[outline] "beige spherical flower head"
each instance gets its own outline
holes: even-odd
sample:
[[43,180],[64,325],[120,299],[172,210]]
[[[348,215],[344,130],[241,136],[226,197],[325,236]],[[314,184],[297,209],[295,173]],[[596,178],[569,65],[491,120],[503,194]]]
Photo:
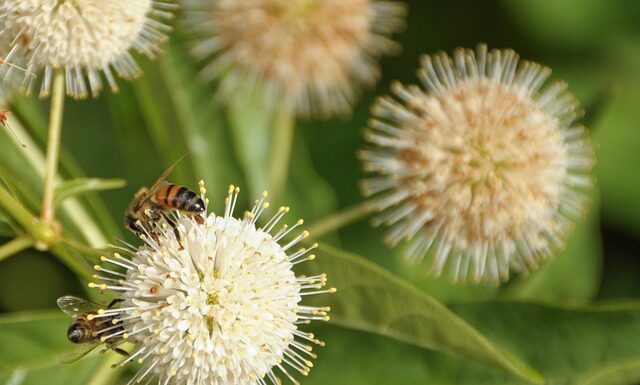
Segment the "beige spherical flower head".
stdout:
[[593,150],[584,127],[572,124],[579,111],[577,103],[566,91],[564,82],[542,87],[551,71],[535,63],[520,61],[513,50],[494,50],[488,53],[486,46],[480,45],[476,51],[459,49],[450,57],[444,53],[425,57],[418,73],[423,88],[395,83],[392,88],[397,98],[383,97],[375,104],[366,139],[373,147],[360,153],[365,169],[376,174],[363,182],[363,193],[368,196],[376,193],[381,214],[374,221],[391,226],[386,240],[394,245],[408,238],[407,257],[414,261],[429,257],[433,274],[440,275],[448,263],[453,280],[465,280],[469,274],[473,281],[498,283],[508,279],[510,269],[526,273],[563,246],[564,241],[573,226],[570,219],[584,215],[587,199],[581,190],[592,185],[592,179],[588,174],[594,162]]
[[200,37],[193,51],[197,58],[211,61],[201,72],[205,79],[221,79],[220,92],[225,96],[240,90],[259,88],[275,103],[290,103],[300,115],[313,114],[327,116],[338,114],[348,114],[359,93],[361,86],[374,84],[380,75],[377,61],[380,56],[398,51],[399,47],[389,36],[403,27],[406,8],[402,3],[391,1],[365,0],[184,0],[184,7],[190,17],[189,24],[194,27]]
[[0,7],[0,54],[8,65],[0,65],[0,75],[7,81],[17,81],[29,92],[33,86],[36,75],[44,68],[44,73],[39,96],[46,98],[50,93],[54,70],[64,70],[67,95],[80,99],[90,94],[96,96],[103,88],[102,74],[112,90],[117,91],[117,86],[112,71],[124,78],[130,79],[140,75],[140,69],[129,51],[134,50],[151,57],[159,52],[159,44],[165,40],[169,27],[157,20],[170,18],[174,5],[168,2],[145,0],[134,1],[128,0],[5,0]]
[[[301,301],[306,296],[334,292],[336,289],[325,289],[326,275],[296,277],[292,266],[315,258],[311,252],[317,245],[306,248],[297,246],[309,233],[293,235],[301,220],[291,227],[285,225],[276,229],[289,208],[283,207],[261,227],[257,222],[268,207],[266,192],[241,219],[233,217],[239,189],[231,186],[223,216],[212,213],[193,216],[176,215],[171,222],[153,222],[141,237],[146,243],[140,247],[129,246],[123,250],[128,256],[117,253],[102,258],[104,265],[97,266],[99,283],[90,283],[91,287],[119,292],[122,301],[118,307],[100,310],[96,316],[112,319],[114,326],[100,331],[100,338],[109,346],[118,345],[127,340],[137,346],[119,365],[124,365],[135,360],[142,364],[142,368],[129,383],[149,382],[155,374],[160,384],[200,385],[282,384],[279,377],[284,375],[296,385],[295,372],[306,376],[313,365],[312,344],[323,345],[312,333],[300,331],[299,326],[315,320],[327,320],[329,307],[302,306]],[[201,181],[201,197],[206,203],[204,186]]]

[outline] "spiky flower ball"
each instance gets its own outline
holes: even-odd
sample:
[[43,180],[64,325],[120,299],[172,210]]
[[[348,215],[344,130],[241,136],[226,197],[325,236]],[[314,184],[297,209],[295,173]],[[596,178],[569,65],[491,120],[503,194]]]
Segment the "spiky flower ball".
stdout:
[[360,154],[366,170],[376,174],[362,183],[365,196],[378,194],[378,207],[383,212],[375,221],[391,226],[386,240],[394,245],[405,239],[410,240],[406,254],[411,260],[430,259],[433,273],[439,275],[448,263],[453,280],[489,281],[495,283],[508,279],[510,269],[527,273],[560,248],[573,225],[571,219],[584,215],[587,199],[582,190],[593,183],[588,174],[594,162],[593,149],[585,129],[573,123],[579,111],[577,103],[561,82],[542,87],[551,70],[530,62],[521,62],[512,50],[488,50],[482,44],[476,50],[457,49],[451,57],[443,53],[424,57],[418,74],[423,87],[394,84],[392,88],[397,98],[383,97],[375,104],[366,139],[373,146]]
[[85,98],[88,94],[97,95],[103,88],[102,73],[111,89],[117,90],[113,70],[119,76],[129,79],[139,75],[140,69],[129,51],[135,50],[152,58],[159,50],[159,44],[165,40],[169,27],[157,19],[169,19],[174,5],[169,2],[145,0],[4,0],[0,6],[0,53],[5,64],[0,65],[0,74],[5,80],[16,79],[29,91],[33,86],[35,75],[44,70],[39,96],[49,96],[54,70],[64,70],[67,94],[75,98]]
[[[297,278],[292,270],[293,265],[315,258],[307,252],[316,247],[293,249],[308,233],[288,238],[301,222],[291,227],[283,226],[277,231],[273,231],[289,208],[282,208],[262,226],[255,224],[269,204],[265,202],[266,193],[242,219],[233,218],[233,213],[239,189],[231,186],[224,214],[191,217],[177,216],[175,228],[165,223],[143,236],[146,244],[129,252],[130,259],[117,254],[103,259],[107,264],[97,267],[104,283],[94,283],[89,286],[120,291],[123,302],[119,308],[102,310],[98,316],[111,317],[118,315],[114,322],[122,321],[122,326],[111,335],[103,335],[104,342],[121,337],[136,344],[135,350],[120,365],[136,360],[142,363],[142,368],[131,381],[139,382],[154,374],[161,384],[220,384],[280,384],[279,376],[289,377],[295,384],[294,371],[306,375],[312,366],[312,344],[324,344],[311,334],[298,329],[298,325],[308,323],[312,320],[326,320],[329,308],[300,305],[303,296],[331,292],[336,289],[322,289],[326,281],[325,275]],[[115,270],[124,267],[124,274]]]
[[398,52],[399,46],[389,37],[403,27],[406,10],[405,4],[394,1],[366,0],[183,0],[189,26],[195,29],[199,37],[193,52],[197,58],[210,61],[202,73],[205,79],[221,79],[220,90],[223,95],[228,95],[240,89],[259,89],[267,93],[277,103],[289,103],[302,115],[314,114],[326,116],[349,113],[351,106],[358,96],[361,86],[374,84],[379,76],[378,59],[383,55]]

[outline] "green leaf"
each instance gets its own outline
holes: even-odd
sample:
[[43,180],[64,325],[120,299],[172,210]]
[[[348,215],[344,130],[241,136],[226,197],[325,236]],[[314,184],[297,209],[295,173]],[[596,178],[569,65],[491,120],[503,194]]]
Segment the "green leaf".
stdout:
[[88,384],[100,370],[104,357],[93,355],[69,365],[61,365],[58,361],[59,356],[73,348],[72,344],[66,340],[66,331],[71,320],[59,311],[30,312],[6,314],[0,317],[0,348],[0,382],[33,385],[61,384],[76,385]]
[[[487,303],[452,305],[454,311],[490,338],[517,353],[541,371],[549,384],[594,385],[627,385],[637,384],[640,378],[640,304],[636,303],[585,307],[561,308],[528,303]],[[517,385],[523,383],[496,371],[492,371],[460,361],[453,363],[444,359],[433,368],[441,374],[442,383],[466,383],[500,385]],[[455,377],[445,374],[455,372]]]
[[[636,385],[640,380],[640,306],[636,303],[618,306],[605,305],[575,308],[561,308],[528,303],[487,302],[476,304],[460,304],[453,306],[453,310],[490,337],[531,362],[544,376],[548,385]],[[424,350],[374,335],[328,327],[313,326],[314,333],[326,341],[326,347],[317,350],[318,358],[305,385],[327,384],[342,385],[429,384],[448,385],[522,385],[527,383],[502,371],[475,364],[460,357],[452,357]]]
[[421,347],[445,352],[498,368],[533,383],[544,383],[544,379],[532,368],[505,350],[493,343],[435,299],[396,277],[362,257],[323,245],[319,254],[321,258],[310,264],[314,274],[327,272],[330,284],[338,288],[338,292],[330,297],[332,321],[337,325],[378,334]]
[[78,178],[65,181],[56,187],[54,194],[54,205],[59,205],[66,199],[70,197],[96,191],[122,188],[126,185],[126,181],[123,179],[111,179],[89,178]]
[[258,91],[244,97],[237,96],[229,100],[227,109],[231,132],[237,156],[247,178],[251,195],[256,196],[269,187],[267,182],[271,138],[273,134],[273,122],[274,118],[272,109],[267,105]]

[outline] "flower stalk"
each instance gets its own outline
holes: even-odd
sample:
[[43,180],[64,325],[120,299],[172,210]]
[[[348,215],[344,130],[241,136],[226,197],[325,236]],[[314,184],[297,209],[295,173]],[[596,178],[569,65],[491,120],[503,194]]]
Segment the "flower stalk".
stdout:
[[63,70],[57,70],[54,75],[52,96],[49,120],[47,149],[45,165],[44,186],[41,214],[41,219],[46,222],[54,220],[54,208],[53,201],[55,177],[57,173],[57,169],[61,136],[63,111],[65,95],[64,91],[65,83]]
[[33,241],[30,237],[26,236],[19,236],[8,242],[0,246],[0,261],[1,261],[30,247],[33,245]]
[[330,214],[323,218],[313,223],[307,227],[308,231],[313,235],[314,239],[318,239],[324,235],[331,233],[360,220],[366,217],[370,214],[375,211],[379,204],[375,199],[370,199],[363,202]]

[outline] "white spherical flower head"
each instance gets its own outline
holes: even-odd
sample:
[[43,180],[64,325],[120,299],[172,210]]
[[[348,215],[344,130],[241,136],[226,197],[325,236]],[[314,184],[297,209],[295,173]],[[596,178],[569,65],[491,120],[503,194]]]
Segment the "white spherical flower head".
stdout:
[[221,79],[220,90],[224,96],[241,89],[252,89],[256,87],[270,95],[278,103],[288,102],[302,115],[315,114],[325,116],[348,114],[362,86],[373,84],[379,78],[378,57],[399,51],[399,46],[389,37],[403,27],[406,10],[405,4],[394,1],[363,0],[183,0],[184,7],[190,17],[188,21],[200,37],[193,51],[197,58],[211,61],[202,72],[204,79]]
[[326,320],[328,309],[300,305],[304,295],[332,292],[336,289],[323,290],[326,280],[324,275],[297,278],[292,270],[293,265],[315,257],[308,252],[318,245],[289,252],[298,243],[307,236],[306,232],[284,241],[301,222],[289,228],[285,225],[277,232],[272,232],[289,208],[282,208],[261,228],[255,223],[269,204],[265,202],[266,193],[242,219],[232,217],[238,189],[231,186],[224,215],[190,216],[178,215],[173,226],[166,222],[142,236],[146,244],[132,251],[130,260],[118,254],[102,260],[127,269],[124,275],[107,266],[97,266],[105,283],[92,283],[94,288],[119,290],[123,301],[119,307],[102,311],[101,316],[116,317],[114,323],[123,322],[102,338],[106,343],[126,340],[136,343],[136,349],[120,365],[137,359],[143,366],[131,383],[143,381],[149,375],[157,375],[160,384],[279,384],[278,375],[284,375],[294,382],[293,371],[306,375],[312,366],[311,359],[315,358],[310,343],[323,344],[311,334],[298,330],[298,325],[315,320]]
[[103,81],[99,73],[103,73],[110,87],[115,91],[117,87],[112,70],[122,77],[130,79],[138,76],[141,71],[129,51],[135,50],[152,58],[159,50],[159,44],[165,40],[169,27],[154,18],[166,19],[171,17],[170,11],[175,6],[168,2],[145,0],[5,0],[0,7],[0,53],[5,63],[13,65],[0,65],[0,74],[5,79],[18,79],[28,92],[33,85],[36,74],[43,68],[44,72],[40,93],[42,97],[49,96],[54,70],[64,70],[66,79],[66,91],[68,95],[77,98],[84,98],[90,93],[95,96],[103,89]]
[[428,256],[432,263],[432,274],[441,274],[447,262],[454,280],[489,281],[495,284],[508,279],[510,268],[525,274],[561,247],[572,225],[571,219],[584,215],[588,200],[581,190],[593,183],[588,174],[594,162],[593,149],[584,128],[573,124],[579,108],[572,96],[565,92],[566,85],[560,82],[541,89],[550,71],[534,63],[518,61],[518,56],[512,50],[494,50],[488,53],[486,46],[480,45],[476,51],[457,49],[452,58],[444,54],[424,57],[419,75],[423,88],[393,84],[393,90],[398,98],[382,97],[373,108],[374,117],[365,137],[372,147],[360,153],[366,170],[377,174],[362,182],[365,195],[378,194],[377,205],[383,213],[374,221],[391,225],[386,241],[392,244],[408,239],[407,255],[413,261]]

